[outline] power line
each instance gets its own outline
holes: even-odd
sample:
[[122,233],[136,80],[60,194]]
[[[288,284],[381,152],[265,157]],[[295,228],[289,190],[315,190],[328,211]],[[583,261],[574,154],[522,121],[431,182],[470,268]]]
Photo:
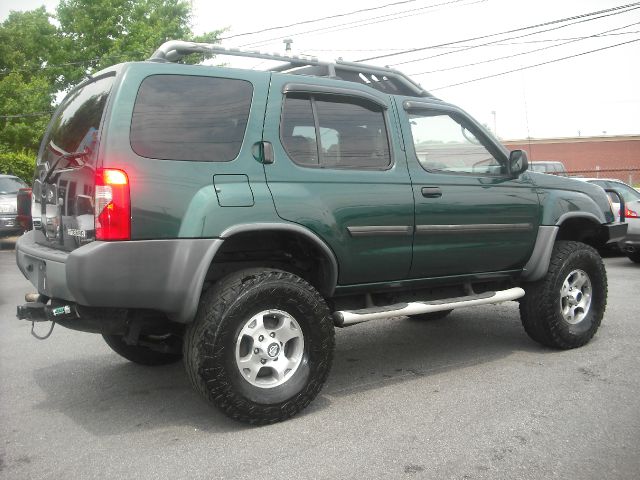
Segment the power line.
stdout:
[[[544,39],[531,40],[508,42],[499,41],[491,44],[497,46],[505,46],[520,45],[540,43],[559,42],[571,40],[585,39],[595,37],[602,37],[628,35],[631,34],[640,33],[640,30],[623,32],[602,34],[596,34],[587,36]],[[403,51],[407,49],[407,47],[400,48],[386,48],[364,49],[319,49],[311,48],[306,50],[305,52],[334,52],[338,53],[361,52],[384,52]],[[443,46],[435,48],[460,49],[466,46]],[[475,45],[478,46],[486,46],[484,45]]]
[[[627,13],[640,8],[640,6],[626,10],[613,12],[598,16],[581,19],[574,22],[568,23],[547,29],[506,38],[504,40],[508,40],[522,38],[568,27],[569,26],[596,20],[611,16]],[[447,55],[457,53],[484,46],[492,45],[502,40],[495,40],[496,41],[490,41],[482,44],[471,46],[466,46],[454,51],[450,51],[416,59],[408,60],[390,65],[395,66],[422,61]]]
[[541,66],[577,57],[605,50],[624,45],[640,41],[640,37],[636,39],[624,42],[576,54],[531,65],[510,70],[465,81],[430,89],[428,91],[434,91],[470,83],[482,80],[496,77]]
[[478,65],[525,55],[558,47],[584,40],[598,37],[605,34],[640,24],[640,22],[634,22],[634,23],[589,36],[582,37],[555,44],[550,46],[543,47],[528,51],[490,59],[451,67],[416,73],[408,74],[411,75],[420,75],[454,70]]
[[613,11],[621,10],[640,5],[640,2],[634,2],[634,3],[579,15],[564,18],[529,26],[486,35],[448,42],[440,44],[409,49],[399,52],[382,55],[360,59],[355,61],[360,62],[374,60],[430,49],[450,45],[458,44],[488,38],[546,26],[592,16]]
[[0,119],[7,120],[11,119],[15,119],[35,117],[41,117],[46,115],[50,115],[54,112],[52,111],[45,111],[41,112],[35,112],[18,114],[10,115],[0,115]]
[[242,36],[252,35],[265,32],[293,27],[306,24],[315,23],[326,20],[354,15],[360,13],[378,10],[394,6],[410,3],[414,3],[419,0],[404,0],[373,7],[365,8],[349,12],[322,17],[319,18],[306,20],[286,25],[282,25],[249,32],[245,32],[224,37],[222,37],[218,40],[226,40]]
[[[298,36],[302,36],[322,31],[330,30],[333,32],[349,28],[356,28],[382,22],[383,20],[371,22],[368,21],[391,17],[408,13],[411,15],[418,11],[422,11],[439,7],[451,5],[467,1],[469,0],[450,0],[448,1],[408,10],[358,20],[340,24],[327,26],[295,34]],[[281,36],[240,45],[240,47],[257,47],[265,45],[275,41],[287,38],[292,35]],[[385,21],[391,21],[403,18],[410,15],[390,19]],[[479,0],[471,3],[478,3],[488,1],[486,0]],[[361,25],[356,25],[361,23]]]

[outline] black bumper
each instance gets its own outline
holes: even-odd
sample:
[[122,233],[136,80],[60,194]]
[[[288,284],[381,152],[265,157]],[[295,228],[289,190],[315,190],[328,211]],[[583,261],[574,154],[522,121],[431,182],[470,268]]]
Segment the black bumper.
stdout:
[[617,243],[624,239],[626,235],[628,227],[627,223],[614,222],[614,223],[605,224],[601,225],[600,234],[600,239],[603,244],[608,244]]

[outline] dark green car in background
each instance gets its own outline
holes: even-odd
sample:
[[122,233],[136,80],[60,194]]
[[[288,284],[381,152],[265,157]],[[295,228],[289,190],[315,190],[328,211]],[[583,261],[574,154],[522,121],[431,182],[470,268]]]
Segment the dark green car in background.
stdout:
[[[173,41],[165,44],[146,62],[120,64],[100,72],[71,91],[55,112],[41,146],[34,186],[34,229],[21,237],[16,247],[18,267],[37,289],[18,310],[19,319],[49,321],[74,329],[102,334],[111,348],[130,361],[156,366],[183,359],[190,379],[200,393],[234,419],[259,424],[281,421],[303,409],[319,392],[329,373],[334,350],[334,329],[377,318],[407,316],[425,320],[442,317],[455,308],[518,300],[524,329],[536,341],[555,348],[575,348],[588,342],[597,331],[606,307],[607,277],[597,248],[623,237],[627,225],[616,223],[606,193],[595,185],[528,171],[525,152],[510,152],[464,111],[433,96],[398,71],[360,64],[226,50],[212,45]],[[272,70],[260,71],[176,63],[189,53],[231,54],[279,61]]]

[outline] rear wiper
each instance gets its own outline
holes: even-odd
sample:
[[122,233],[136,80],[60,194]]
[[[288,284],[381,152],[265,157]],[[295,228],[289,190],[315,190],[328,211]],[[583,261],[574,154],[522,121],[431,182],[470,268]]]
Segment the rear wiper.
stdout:
[[[61,160],[77,160],[87,156],[90,150],[86,149],[84,151],[80,152],[67,153],[59,157],[52,165],[47,171],[42,181],[43,184],[47,182],[47,181],[55,170]],[[83,161],[80,165],[85,162]]]

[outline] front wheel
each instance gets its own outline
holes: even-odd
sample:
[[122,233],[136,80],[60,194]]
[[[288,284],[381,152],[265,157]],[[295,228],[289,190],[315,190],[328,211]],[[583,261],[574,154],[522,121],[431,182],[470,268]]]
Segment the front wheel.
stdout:
[[525,330],[532,339],[544,345],[556,348],[567,349],[579,347],[587,343],[594,335],[600,326],[606,306],[607,296],[607,280],[605,268],[600,255],[591,247],[583,243],[571,241],[558,241],[554,246],[547,274],[543,279],[525,286],[526,293],[520,304],[520,315]]
[[267,424],[285,420],[305,408],[318,394],[328,375],[332,361],[334,346],[334,327],[326,302],[313,287],[294,274],[277,270],[245,270],[230,275],[221,280],[203,295],[194,323],[187,330],[184,347],[185,365],[189,378],[196,389],[231,418],[251,424]]

